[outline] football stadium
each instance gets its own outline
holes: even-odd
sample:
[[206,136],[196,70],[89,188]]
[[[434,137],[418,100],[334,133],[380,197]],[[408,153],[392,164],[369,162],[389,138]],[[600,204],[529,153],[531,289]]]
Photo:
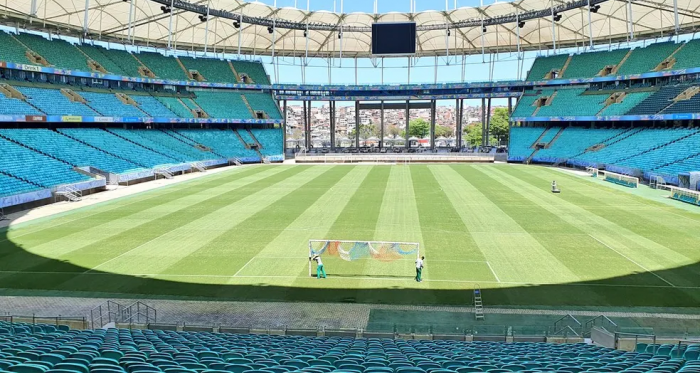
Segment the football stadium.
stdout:
[[0,373],[319,373],[700,372],[700,37],[700,3],[695,0],[445,0],[102,0],[6,0],[0,3]]

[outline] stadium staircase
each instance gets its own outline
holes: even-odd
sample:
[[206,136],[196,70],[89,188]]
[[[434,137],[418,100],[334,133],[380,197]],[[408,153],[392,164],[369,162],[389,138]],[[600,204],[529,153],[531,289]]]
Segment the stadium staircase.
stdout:
[[152,324],[157,322],[157,310],[143,302],[137,301],[130,304],[123,304],[110,300],[94,308],[90,312],[90,323],[93,328],[102,328],[108,325],[123,324],[141,324],[145,325]]
[[247,131],[250,137],[254,142],[258,148],[259,149],[263,149],[263,145],[260,143],[256,137],[253,132],[248,129],[245,129],[245,131]]
[[232,130],[243,146],[247,149],[251,149],[251,148],[250,144],[247,143],[240,134],[237,129],[232,129]]
[[235,77],[236,81],[240,83],[241,81],[241,80],[238,73],[235,68],[232,62],[231,61],[227,61],[228,64]]
[[256,114],[249,102],[244,94],[240,94],[241,98],[248,110],[249,111],[252,118],[256,118]]
[[143,76],[144,77],[152,78],[156,78],[157,77],[153,70],[151,69],[140,60],[136,55],[132,53],[127,53],[131,56],[137,61],[140,66],[138,68],[139,74]]
[[[188,78],[192,80],[198,80],[193,78],[193,76],[189,69],[185,67],[185,66],[179,58],[175,57],[174,57],[180,67]],[[198,81],[203,81],[204,79],[200,80]]]
[[560,71],[558,75],[558,78],[564,78],[565,74],[566,71],[570,64],[572,60],[573,55],[569,55],[568,59],[566,61]]
[[613,75],[617,74],[620,69],[625,63],[629,58],[633,52],[634,51],[630,49],[627,53],[622,59],[612,70],[611,75]]
[[68,185],[58,187],[56,191],[56,195],[65,197],[71,202],[77,202],[82,200],[82,192],[75,188]]
[[546,144],[544,147],[546,149],[552,148],[551,147],[562,134],[565,129],[565,127],[561,127],[552,139],[548,142]]
[[[196,100],[189,98],[179,98],[180,101],[193,112],[194,117],[196,117],[209,118],[210,116],[196,101]],[[187,100],[193,105],[187,105],[187,103],[183,100]],[[194,106],[194,108],[191,107]]]
[[192,161],[191,166],[201,172],[206,172],[206,168],[202,162],[193,162]]
[[166,168],[157,168],[155,169],[154,170],[154,174],[163,176],[164,178],[169,179],[173,179],[173,174]]
[[677,61],[675,57],[675,55],[681,51],[687,43],[680,43],[680,45],[665,59],[660,64],[655,67],[653,71],[661,71],[665,70],[672,69],[675,64]]

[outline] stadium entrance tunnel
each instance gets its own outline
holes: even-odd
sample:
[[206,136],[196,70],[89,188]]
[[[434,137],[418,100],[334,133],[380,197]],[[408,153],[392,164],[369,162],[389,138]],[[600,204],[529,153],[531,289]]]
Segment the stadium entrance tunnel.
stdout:
[[[233,284],[227,285],[172,281],[112,273],[83,267],[62,259],[54,259],[36,255],[13,241],[13,228],[0,228],[0,296],[31,296],[178,299],[265,301],[346,302],[408,305],[471,305],[472,283],[461,283],[452,289],[430,289],[430,279],[413,288],[394,286],[383,288],[338,288],[331,272],[327,281],[300,278],[294,281],[292,286],[275,286],[266,284],[264,277],[256,284]],[[688,266],[651,272],[645,272],[587,282],[539,285],[499,284],[481,285],[486,306],[550,306],[555,307],[578,306],[696,307],[700,299],[700,286],[673,286],[662,282],[658,285],[641,285],[659,283],[659,278],[676,278],[700,272],[700,262]],[[50,245],[52,232],[33,233],[30,229],[21,233],[33,242]]]

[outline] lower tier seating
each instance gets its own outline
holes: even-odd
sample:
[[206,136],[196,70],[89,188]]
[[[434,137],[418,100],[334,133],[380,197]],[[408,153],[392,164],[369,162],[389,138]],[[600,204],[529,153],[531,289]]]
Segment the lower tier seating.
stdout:
[[135,372],[172,373],[222,373],[226,372],[295,373],[461,373],[481,372],[496,373],[521,372],[525,373],[544,372],[572,373],[585,372],[627,372],[632,373],[655,372],[698,372],[700,363],[697,359],[699,347],[696,343],[674,348],[674,345],[638,346],[639,352],[630,352],[581,343],[575,344],[534,343],[472,342],[441,340],[363,339],[332,337],[315,337],[235,334],[200,332],[182,332],[144,329],[106,329],[75,331],[56,330],[49,325],[36,326],[0,322],[0,346],[4,347],[0,356],[0,367],[10,372],[23,373],[131,373]]
[[[580,166],[615,166],[620,172],[632,174],[655,173],[674,177],[683,172],[700,171],[700,129],[696,128],[655,129],[651,128],[607,129],[590,129],[575,127],[567,127],[548,147],[537,151],[531,161],[548,163],[565,162]],[[509,161],[524,161],[534,150],[531,146],[545,128],[539,127],[512,127],[509,150]]]
[[275,156],[284,154],[283,145],[283,131],[280,127],[279,129],[251,129],[252,133],[256,138],[263,146],[260,152],[265,156]]
[[254,150],[246,149],[232,130],[221,130],[212,129],[208,130],[176,130],[177,133],[195,143],[203,145],[211,149],[213,153],[225,158],[259,158],[259,156]]

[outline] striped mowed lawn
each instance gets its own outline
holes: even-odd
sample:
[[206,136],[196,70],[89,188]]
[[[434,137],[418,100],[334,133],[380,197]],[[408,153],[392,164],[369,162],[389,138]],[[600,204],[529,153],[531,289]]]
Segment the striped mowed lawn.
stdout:
[[[150,297],[255,300],[374,302],[394,304],[471,304],[471,289],[481,286],[486,305],[607,306],[645,306],[692,307],[700,300],[700,214],[638,196],[615,187],[551,169],[529,165],[399,165],[344,165],[248,166],[32,222],[18,225],[0,233],[0,294],[21,294]],[[365,260],[347,262],[329,256],[324,259],[329,278],[322,281],[309,276],[308,239],[364,240],[418,242],[426,258],[423,283],[414,282],[414,256],[392,262]],[[551,179],[556,179],[563,193],[550,193]]]

